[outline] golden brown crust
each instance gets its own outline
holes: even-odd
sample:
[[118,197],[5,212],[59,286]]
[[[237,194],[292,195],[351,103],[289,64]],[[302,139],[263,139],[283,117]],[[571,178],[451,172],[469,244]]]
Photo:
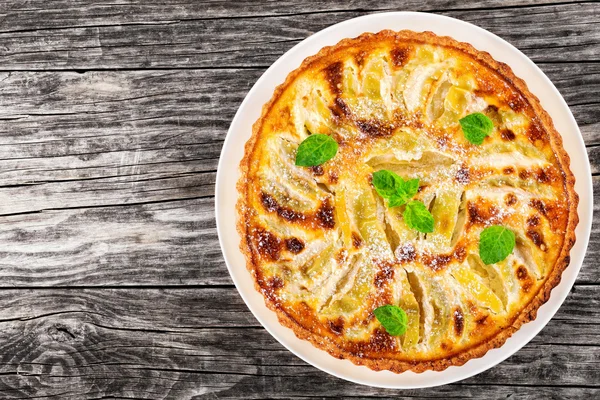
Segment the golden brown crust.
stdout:
[[240,247],[247,260],[247,267],[253,276],[256,289],[261,293],[263,289],[258,281],[260,273],[255,264],[246,223],[247,215],[248,187],[247,183],[251,159],[265,117],[278,98],[297,77],[315,61],[327,56],[342,47],[352,47],[369,41],[393,38],[450,47],[461,51],[500,74],[504,80],[518,90],[533,109],[549,136],[552,149],[560,163],[566,184],[568,211],[568,222],[562,248],[556,263],[549,276],[529,303],[515,317],[512,323],[484,342],[445,358],[411,362],[399,360],[361,357],[344,350],[328,339],[304,328],[289,315],[269,296],[265,296],[265,304],[277,314],[281,324],[293,330],[300,339],[307,340],[317,347],[340,359],[348,359],[358,365],[364,365],[374,370],[388,370],[398,373],[408,370],[419,372],[430,370],[441,371],[450,366],[459,366],[471,359],[481,357],[486,354],[488,350],[502,346],[508,338],[524,324],[535,319],[539,308],[549,299],[552,289],[559,284],[563,272],[570,262],[569,252],[575,242],[575,228],[578,222],[578,196],[574,189],[575,179],[569,167],[569,157],[562,145],[562,140],[547,112],[541,106],[538,98],[529,91],[525,82],[514,74],[509,66],[493,59],[489,53],[477,50],[471,44],[459,42],[449,37],[440,37],[431,32],[395,31],[385,30],[378,33],[366,33],[354,38],[345,39],[333,46],[323,48],[316,55],[306,58],[299,68],[289,74],[285,82],[277,87],[270,101],[264,105],[261,116],[253,126],[253,132],[245,147],[245,155],[240,165],[241,173],[237,186],[240,196],[236,207],[238,212],[237,229],[242,239]]

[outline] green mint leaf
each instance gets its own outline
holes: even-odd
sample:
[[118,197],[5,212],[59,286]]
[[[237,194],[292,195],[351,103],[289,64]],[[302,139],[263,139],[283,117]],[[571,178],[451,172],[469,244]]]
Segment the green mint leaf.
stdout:
[[412,201],[407,204],[403,216],[405,223],[411,228],[423,233],[430,233],[434,231],[434,218],[425,205],[420,201]]
[[374,315],[389,334],[393,336],[399,336],[404,334],[407,329],[407,315],[400,307],[393,305],[384,305],[373,310]]
[[333,158],[336,154],[338,150],[338,144],[334,139],[327,135],[321,134],[312,134],[305,139],[299,146],[296,155],[295,165],[309,167],[320,165]]
[[406,204],[406,203],[407,200],[402,196],[394,195],[388,198],[388,207],[391,208],[397,207]]
[[515,246],[515,234],[507,228],[499,225],[496,225],[485,228],[480,234],[479,249],[480,259],[487,265],[496,263],[503,260],[511,254]]
[[384,198],[390,198],[396,194],[396,189],[399,185],[403,183],[403,179],[393,172],[386,170],[380,170],[372,174],[372,183],[376,190],[379,195]]
[[407,202],[418,193],[419,185],[419,179],[409,179],[411,180],[404,181],[402,186],[401,187],[397,189],[397,193],[401,196],[405,197],[405,202]]
[[413,179],[405,181],[394,172],[386,170],[381,170],[373,173],[373,177],[372,182],[378,194],[382,197],[388,199],[388,208],[396,207],[404,204],[410,200],[418,192],[419,184],[419,179]]
[[472,113],[459,120],[462,129],[465,137],[470,143],[477,145],[481,145],[485,137],[486,137],[492,133],[494,126],[492,120],[482,113]]

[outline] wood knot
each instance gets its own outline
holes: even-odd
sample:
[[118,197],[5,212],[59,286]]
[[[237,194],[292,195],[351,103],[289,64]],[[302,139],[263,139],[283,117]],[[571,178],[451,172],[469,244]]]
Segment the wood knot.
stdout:
[[55,323],[47,328],[46,332],[50,338],[54,341],[62,343],[69,342],[78,341],[83,339],[83,333],[81,328],[73,327],[63,323]]

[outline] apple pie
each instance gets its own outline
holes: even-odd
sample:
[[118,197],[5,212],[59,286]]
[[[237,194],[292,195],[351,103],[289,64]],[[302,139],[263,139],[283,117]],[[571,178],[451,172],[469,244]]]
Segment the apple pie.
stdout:
[[[292,329],[296,335],[333,355],[376,370],[406,371],[442,370],[482,355],[501,344],[524,323],[534,319],[569,262],[569,252],[574,243],[578,201],[568,157],[551,119],[523,81],[514,75],[510,68],[468,44],[428,32],[384,31],[347,39],[304,60],[275,91],[255,124],[242,161],[237,210],[241,247],[257,289],[283,325]],[[376,315],[381,307],[391,307],[392,313]]]

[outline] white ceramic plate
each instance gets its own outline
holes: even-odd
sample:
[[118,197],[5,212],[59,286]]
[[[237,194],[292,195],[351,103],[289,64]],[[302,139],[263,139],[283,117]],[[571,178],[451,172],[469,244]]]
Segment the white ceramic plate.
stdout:
[[[245,98],[234,118],[224,143],[219,163],[216,182],[216,217],[219,240],[229,272],[240,294],[253,314],[272,336],[297,356],[316,367],[335,376],[357,383],[386,388],[419,388],[436,386],[465,379],[490,368],[509,357],[530,341],[546,325],[562,304],[569,292],[581,267],[590,234],[593,202],[591,173],[586,150],[578,127],[567,105],[555,87],[540,69],[522,53],[504,40],[481,28],[459,20],[432,14],[408,12],[395,12],[368,15],[343,22],[318,32],[295,46],[275,62],[256,83]],[[266,307],[262,295],[255,290],[251,275],[246,269],[244,257],[239,249],[240,238],[236,230],[235,206],[238,196],[236,185],[239,175],[238,166],[243,156],[245,142],[250,138],[252,125],[259,118],[262,107],[271,97],[276,86],[282,83],[290,72],[297,68],[306,57],[316,54],[322,47],[333,45],[345,38],[355,37],[365,32],[377,32],[384,29],[423,31],[432,31],[437,34],[450,36],[457,40],[470,43],[477,49],[489,52],[496,60],[507,63],[517,76],[525,80],[529,88],[541,101],[542,105],[550,114],[564,141],[564,146],[571,158],[571,168],[577,180],[576,190],[580,196],[578,211],[581,220],[576,230],[577,240],[571,252],[571,265],[564,271],[561,282],[553,291],[548,302],[540,308],[536,319],[524,325],[500,348],[489,351],[484,357],[470,360],[463,366],[449,368],[440,372],[428,371],[419,374],[411,372],[397,374],[387,371],[373,371],[363,366],[357,366],[346,360],[339,360],[312,346],[309,342],[298,339],[291,330],[280,325],[275,314]]]

